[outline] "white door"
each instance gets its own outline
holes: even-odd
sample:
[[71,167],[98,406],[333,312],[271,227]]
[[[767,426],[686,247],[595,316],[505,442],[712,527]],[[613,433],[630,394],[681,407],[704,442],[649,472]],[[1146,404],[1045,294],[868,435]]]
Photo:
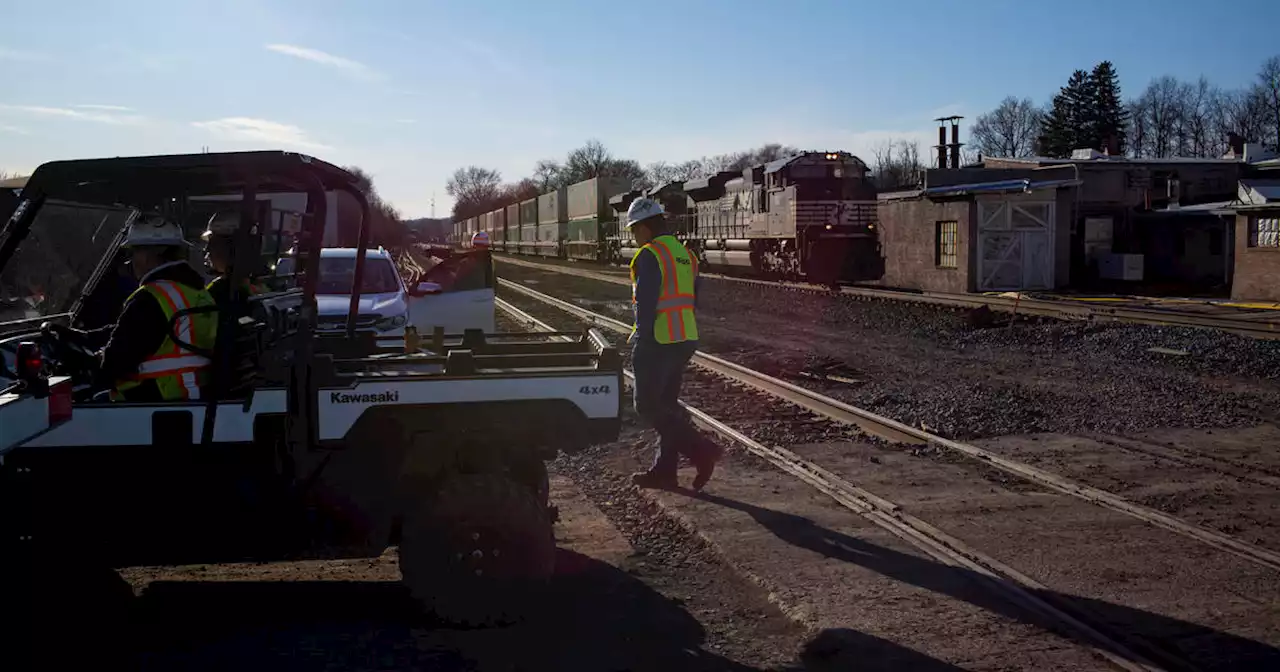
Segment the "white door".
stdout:
[[450,257],[428,270],[420,281],[435,285],[438,291],[419,296],[415,291],[416,287],[409,287],[409,323],[415,326],[421,336],[428,337],[437,326],[443,327],[447,334],[460,334],[467,329],[480,329],[487,333],[495,333],[495,292],[492,262],[487,252],[471,252]]
[[461,334],[467,329],[482,329],[486,334],[495,333],[495,291],[491,289],[450,291],[422,296],[411,296],[409,300],[409,321],[424,338],[430,335],[437,326],[443,327],[447,334]]
[[1007,199],[980,200],[978,204],[979,230],[979,291],[1047,290],[1053,288],[1055,275],[1054,260],[1054,203],[1050,201],[1019,201]]

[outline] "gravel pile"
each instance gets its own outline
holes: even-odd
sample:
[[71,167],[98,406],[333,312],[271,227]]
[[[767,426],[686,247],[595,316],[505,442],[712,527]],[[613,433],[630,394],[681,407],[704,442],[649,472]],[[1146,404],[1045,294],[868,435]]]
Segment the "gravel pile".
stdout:
[[1204,374],[1244,377],[1272,381],[1280,379],[1280,341],[1259,340],[1233,334],[1203,329],[1100,323],[1094,324],[1053,322],[1036,324],[1015,324],[1012,329],[974,329],[957,333],[954,340],[957,345],[1020,348],[1032,353],[1060,353],[1092,358],[1104,357],[1131,365],[1166,366]]

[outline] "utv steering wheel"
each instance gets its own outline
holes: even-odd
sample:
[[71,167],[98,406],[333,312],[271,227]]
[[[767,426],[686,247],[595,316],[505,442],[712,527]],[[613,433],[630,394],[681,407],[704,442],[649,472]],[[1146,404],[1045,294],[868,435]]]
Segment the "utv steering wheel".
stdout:
[[52,352],[54,360],[74,374],[93,372],[97,367],[97,358],[84,341],[86,337],[83,333],[64,325],[46,322],[41,325],[42,339]]

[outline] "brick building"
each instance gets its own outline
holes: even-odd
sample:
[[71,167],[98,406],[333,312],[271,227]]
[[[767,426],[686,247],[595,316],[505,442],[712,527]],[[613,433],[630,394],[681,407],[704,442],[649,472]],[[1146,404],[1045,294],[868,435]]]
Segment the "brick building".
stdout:
[[1240,181],[1237,200],[1234,206],[1234,263],[1231,296],[1234,300],[1280,302],[1280,160],[1271,160],[1256,165],[1250,177]]
[[959,169],[927,171],[924,188],[879,195],[880,244],[885,260],[885,274],[879,283],[887,287],[949,292],[1047,290],[1065,286],[1069,280],[1070,230],[1068,226],[1072,196],[1078,183],[1069,172],[1058,169],[1012,169],[1008,170]]

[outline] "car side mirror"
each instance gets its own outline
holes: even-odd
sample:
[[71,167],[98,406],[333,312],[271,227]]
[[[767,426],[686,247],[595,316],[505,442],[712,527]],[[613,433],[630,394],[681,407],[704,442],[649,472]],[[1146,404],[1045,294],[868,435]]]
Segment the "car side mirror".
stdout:
[[418,282],[415,287],[414,290],[409,293],[413,296],[418,297],[430,295],[437,295],[443,292],[442,288],[439,284],[432,282]]

